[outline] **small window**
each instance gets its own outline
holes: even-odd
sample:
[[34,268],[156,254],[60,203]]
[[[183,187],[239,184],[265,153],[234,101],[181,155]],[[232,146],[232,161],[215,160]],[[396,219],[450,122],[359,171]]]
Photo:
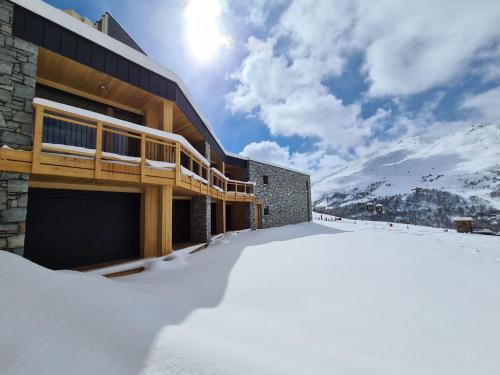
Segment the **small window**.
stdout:
[[269,181],[268,183],[269,180],[267,175],[264,175],[263,178],[263,184],[268,185]]
[[309,190],[309,183],[310,182],[306,181],[306,189]]
[[267,216],[269,215],[269,207],[265,206],[267,207],[264,207],[264,215]]

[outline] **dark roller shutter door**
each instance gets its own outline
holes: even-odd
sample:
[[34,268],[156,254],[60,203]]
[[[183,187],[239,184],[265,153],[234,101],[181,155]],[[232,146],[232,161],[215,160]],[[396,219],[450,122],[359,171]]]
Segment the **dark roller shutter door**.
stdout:
[[125,259],[136,258],[140,257],[140,194],[86,191],[30,188],[28,194],[28,210],[26,226],[26,236],[24,256],[34,262],[51,269],[67,269]]
[[175,243],[185,243],[190,241],[190,221],[191,201],[187,200],[177,199],[173,199],[173,207],[172,216],[173,220],[172,225],[172,241],[175,245]]

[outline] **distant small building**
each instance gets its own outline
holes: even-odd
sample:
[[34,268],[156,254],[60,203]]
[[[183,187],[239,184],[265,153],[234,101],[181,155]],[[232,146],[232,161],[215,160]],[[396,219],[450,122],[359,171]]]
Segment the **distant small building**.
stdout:
[[382,214],[384,210],[383,209],[383,205],[381,204],[376,204],[375,206],[375,210],[377,214]]
[[366,210],[371,213],[372,212],[374,211],[374,204],[370,202],[366,203]]
[[454,220],[457,232],[462,233],[472,233],[473,231],[473,218],[469,217],[458,217],[454,219]]

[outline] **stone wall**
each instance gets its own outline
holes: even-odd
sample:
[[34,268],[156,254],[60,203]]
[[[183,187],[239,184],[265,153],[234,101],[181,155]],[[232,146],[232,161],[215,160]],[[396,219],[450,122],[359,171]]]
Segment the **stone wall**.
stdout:
[[[310,176],[283,168],[249,160],[249,174],[250,180],[256,182],[255,191],[256,198],[262,202],[262,224],[263,228],[275,227],[290,224],[294,224],[311,220],[311,207]],[[253,204],[250,210],[252,227],[254,227],[256,212]],[[269,215],[264,215],[265,207],[269,208]],[[268,176],[268,184],[264,184],[264,176]]]
[[[191,240],[194,242],[198,242],[209,243],[211,239],[211,197],[207,196],[194,196],[191,201]],[[197,151],[201,153],[206,159],[210,160],[210,146],[208,142],[200,142],[202,143],[193,144]]]
[[[37,57],[38,50],[36,46],[12,35],[12,28],[14,13],[14,6],[10,1],[0,0],[0,146],[6,145],[12,148],[27,150],[31,150],[32,144],[33,124],[32,102],[35,92]],[[21,255],[23,254],[24,239],[28,194],[28,174],[0,172],[0,249],[7,249]]]

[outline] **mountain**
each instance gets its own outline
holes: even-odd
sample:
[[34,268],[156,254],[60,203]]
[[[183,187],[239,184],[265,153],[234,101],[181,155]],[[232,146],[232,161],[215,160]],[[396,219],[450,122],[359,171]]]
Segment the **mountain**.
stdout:
[[[313,187],[314,204],[316,212],[326,212],[344,217],[361,218],[369,215],[371,219],[398,222],[406,222],[443,227],[453,227],[452,219],[456,216],[472,216],[475,220],[475,227],[486,228],[500,232],[500,124],[488,124],[469,127],[441,137],[433,138],[420,136],[402,139],[349,163],[333,174],[316,183]],[[384,207],[384,213],[380,215],[368,213],[360,208],[359,202],[381,203]]]

